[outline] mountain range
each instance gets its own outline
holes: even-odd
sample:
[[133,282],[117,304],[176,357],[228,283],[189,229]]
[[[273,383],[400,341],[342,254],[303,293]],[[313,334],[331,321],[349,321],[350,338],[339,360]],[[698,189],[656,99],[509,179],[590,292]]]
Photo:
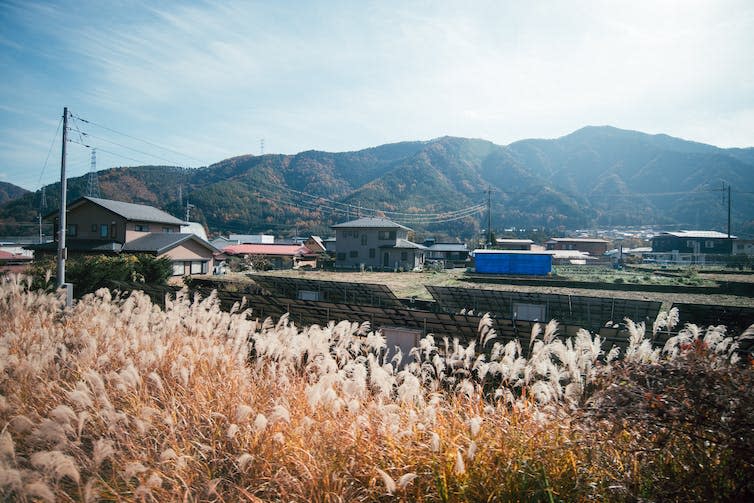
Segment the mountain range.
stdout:
[[[606,126],[589,126],[557,139],[529,139],[502,146],[484,140],[451,137],[389,144],[354,152],[333,153],[308,150],[295,155],[247,155],[227,159],[203,168],[189,169],[166,166],[119,167],[98,172],[101,197],[155,205],[183,219],[190,203],[190,218],[204,223],[212,233],[271,233],[281,236],[315,234],[330,235],[329,225],[362,215],[382,215],[414,228],[418,234],[465,239],[478,235],[487,224],[487,199],[492,207],[492,229],[498,232],[507,227],[546,228],[554,232],[597,227],[653,225],[658,227],[726,230],[727,222],[727,185],[732,186],[732,233],[745,237],[754,233],[754,148],[722,148],[663,135],[653,135]],[[42,191],[18,195],[0,206],[0,236],[28,232],[28,224],[35,221],[42,205]],[[69,179],[69,201],[87,193],[87,176]],[[58,206],[58,183],[46,187],[44,206],[49,213]]]

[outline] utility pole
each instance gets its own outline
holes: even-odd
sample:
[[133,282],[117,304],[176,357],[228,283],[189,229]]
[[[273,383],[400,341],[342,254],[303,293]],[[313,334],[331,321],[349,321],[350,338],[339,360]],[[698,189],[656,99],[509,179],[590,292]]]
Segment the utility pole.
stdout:
[[728,240],[730,240],[730,183],[728,183]]
[[488,212],[487,239],[487,243],[488,247],[492,247],[492,239],[491,216],[491,186],[488,185],[488,192],[487,190],[488,195],[487,208]]
[[67,252],[66,247],[66,204],[67,206],[66,195],[67,188],[66,179],[66,149],[68,128],[67,127],[68,111],[67,107],[64,106],[62,133],[61,165],[59,226],[58,233],[58,249],[57,272],[57,288],[63,288],[65,281],[65,264]]

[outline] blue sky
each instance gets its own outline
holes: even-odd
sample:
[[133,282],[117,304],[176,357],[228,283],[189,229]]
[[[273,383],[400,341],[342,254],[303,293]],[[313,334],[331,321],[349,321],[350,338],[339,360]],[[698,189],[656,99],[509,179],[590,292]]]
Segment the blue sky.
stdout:
[[[586,125],[609,125],[652,133],[662,133],[721,146],[754,146],[754,2],[748,1],[476,1],[168,2],[111,1],[41,2],[0,0],[0,179],[34,190],[59,178],[60,136],[53,142],[63,107],[99,126],[76,123],[89,137],[72,136],[97,148],[97,169],[136,164],[207,165],[238,154],[258,154],[263,137],[265,153],[294,153],[307,150],[347,151],[403,140],[424,140],[446,135],[481,138],[503,145],[525,138],[558,138]],[[69,146],[68,174],[79,177],[90,169],[90,150],[74,143]]]

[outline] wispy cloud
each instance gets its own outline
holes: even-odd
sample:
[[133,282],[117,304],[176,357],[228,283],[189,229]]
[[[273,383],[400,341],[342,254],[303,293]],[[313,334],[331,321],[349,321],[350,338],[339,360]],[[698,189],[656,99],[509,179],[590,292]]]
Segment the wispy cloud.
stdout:
[[[426,139],[447,134],[480,137],[504,144],[527,137],[556,137],[588,124],[609,124],[728,145],[754,144],[754,119],[750,113],[754,102],[754,50],[754,5],[746,1],[637,2],[553,1],[531,5],[479,0],[467,5],[450,2],[381,2],[373,3],[327,2],[288,3],[194,2],[166,6],[147,3],[6,3],[4,9],[11,28],[0,36],[0,55],[10,68],[0,90],[0,134],[19,127],[46,139],[64,104],[85,117],[181,151],[210,164],[227,156],[258,151],[259,139],[265,137],[267,150],[291,153],[307,149],[350,150],[398,140]],[[21,143],[34,155],[4,152],[3,164],[25,164],[28,157],[44,158],[46,150],[30,141]]]

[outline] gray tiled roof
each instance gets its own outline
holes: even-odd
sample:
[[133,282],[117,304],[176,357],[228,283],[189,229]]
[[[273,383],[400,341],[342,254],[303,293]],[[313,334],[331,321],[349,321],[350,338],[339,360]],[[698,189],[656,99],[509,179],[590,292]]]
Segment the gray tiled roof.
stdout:
[[344,229],[357,228],[374,228],[411,230],[411,229],[395,222],[384,218],[378,218],[367,217],[342,223],[331,226],[331,227],[336,229],[340,228]]
[[220,251],[194,234],[180,233],[149,233],[144,236],[124,244],[122,250],[124,252],[151,252],[159,254],[172,248],[188,240],[194,240],[215,252]]
[[161,210],[151,206],[91,197],[83,197],[82,200],[87,200],[117,214],[130,221],[139,221],[161,223],[179,225],[187,225],[187,223]]
[[[78,252],[116,253],[121,252],[122,244],[112,241],[92,240],[74,239],[70,239],[66,241],[66,247],[69,251]],[[24,248],[28,249],[44,251],[52,251],[57,250],[58,244],[57,240],[45,243],[28,245]]]
[[427,247],[404,239],[396,239],[395,245],[385,245],[379,247],[381,248],[404,249],[410,249],[427,250]]
[[445,252],[464,252],[468,251],[467,245],[462,243],[437,243],[427,247],[430,251]]

